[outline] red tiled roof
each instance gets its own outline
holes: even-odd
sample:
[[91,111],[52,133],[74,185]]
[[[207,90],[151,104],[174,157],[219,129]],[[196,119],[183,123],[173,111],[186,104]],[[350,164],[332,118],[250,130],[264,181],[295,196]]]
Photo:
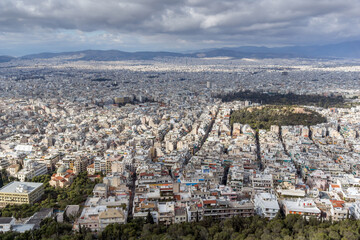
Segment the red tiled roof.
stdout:
[[206,204],[216,204],[216,200],[204,200],[203,203]]
[[154,174],[152,173],[142,172],[144,173],[140,173],[140,176],[154,176]]
[[332,203],[333,207],[338,208],[342,208],[344,203],[346,203],[344,201],[340,200],[330,200]]
[[89,178],[100,178],[102,176],[98,175],[88,175]]

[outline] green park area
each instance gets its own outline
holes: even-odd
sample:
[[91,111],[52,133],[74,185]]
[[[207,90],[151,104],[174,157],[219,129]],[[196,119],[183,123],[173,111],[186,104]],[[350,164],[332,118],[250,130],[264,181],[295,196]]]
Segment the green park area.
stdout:
[[231,124],[235,123],[248,124],[254,129],[265,129],[269,130],[272,125],[285,126],[298,125],[302,125],[309,126],[318,124],[326,122],[326,118],[320,114],[314,111],[304,107],[293,106],[279,105],[268,105],[264,106],[246,108],[233,112],[231,116]]

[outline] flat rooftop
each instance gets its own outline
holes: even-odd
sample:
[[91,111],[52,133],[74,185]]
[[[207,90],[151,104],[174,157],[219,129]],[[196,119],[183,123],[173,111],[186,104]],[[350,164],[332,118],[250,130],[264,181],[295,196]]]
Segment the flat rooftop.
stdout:
[[0,189],[0,193],[23,193],[28,194],[32,192],[43,185],[43,183],[28,182],[24,182],[14,181],[4,186]]

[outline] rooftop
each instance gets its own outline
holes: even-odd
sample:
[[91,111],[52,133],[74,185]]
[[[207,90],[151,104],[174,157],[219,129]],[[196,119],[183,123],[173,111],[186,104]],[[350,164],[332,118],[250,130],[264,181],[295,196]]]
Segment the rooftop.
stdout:
[[0,217],[0,224],[10,224],[13,220],[13,218],[11,217]]
[[0,193],[26,193],[28,194],[32,192],[43,185],[43,183],[27,182],[23,182],[15,181],[8,184],[0,189]]

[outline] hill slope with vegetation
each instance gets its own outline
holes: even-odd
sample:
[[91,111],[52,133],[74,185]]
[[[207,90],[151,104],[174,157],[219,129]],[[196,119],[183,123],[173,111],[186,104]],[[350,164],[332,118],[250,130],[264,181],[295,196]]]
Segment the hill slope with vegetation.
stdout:
[[52,239],[69,240],[67,239],[88,240],[94,239],[105,240],[128,240],[132,239],[155,240],[167,239],[180,240],[252,240],[258,239],[267,240],[277,240],[283,239],[290,240],[294,239],[339,240],[353,240],[360,239],[360,221],[352,220],[348,219],[340,222],[320,221],[315,219],[305,220],[301,215],[290,215],[283,217],[279,216],[272,220],[268,220],[264,218],[256,217],[241,218],[237,217],[218,222],[208,218],[198,222],[175,224],[167,226],[148,223],[141,219],[136,219],[126,224],[114,224],[110,225],[102,232],[97,235],[93,235],[88,229],[83,229],[79,232],[71,232],[72,226],[70,223],[59,223],[50,219],[46,219],[43,223],[40,229],[32,232],[19,233],[9,232],[4,234],[0,234],[0,239],[13,239],[17,240],[28,239]]

